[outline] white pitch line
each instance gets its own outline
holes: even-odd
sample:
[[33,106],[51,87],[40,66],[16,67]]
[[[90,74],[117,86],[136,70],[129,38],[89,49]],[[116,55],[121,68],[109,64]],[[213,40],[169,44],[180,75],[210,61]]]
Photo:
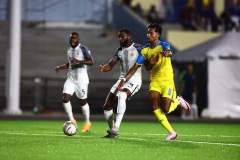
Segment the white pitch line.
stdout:
[[[232,136],[234,135],[205,135],[197,134],[193,135],[179,134],[181,137],[216,137],[231,138],[240,138],[240,135]],[[165,136],[169,134],[159,134],[143,133],[125,133],[127,132],[123,133],[122,132],[119,134],[124,135],[137,135],[152,136]],[[14,132],[6,131],[0,131],[0,135],[2,133],[8,134],[7,133],[11,134],[9,133],[15,134],[13,133],[18,133],[20,134],[25,132],[21,131],[12,131]],[[63,132],[45,132],[43,134],[49,135],[52,134],[50,135],[56,134],[60,134]],[[91,133],[101,134],[104,132],[92,132]]]
[[[10,132],[1,132],[0,130],[0,134],[4,134],[15,135],[21,135],[30,136],[28,135],[33,136],[51,136],[55,137],[58,136],[62,137],[66,137],[67,136],[62,133],[62,135],[50,134],[39,134],[31,133],[33,134],[29,133],[25,133],[15,132],[16,133]],[[83,136],[75,135],[73,136],[75,137],[79,137],[79,138]],[[84,134],[84,137],[93,137],[91,136],[85,136]],[[71,137],[70,135],[69,137]]]
[[[180,134],[180,136],[189,137],[191,136],[196,137],[218,137],[233,138],[240,138],[240,136],[236,135],[237,136],[225,135],[202,135],[198,134],[194,135],[188,135]],[[164,136],[168,134],[157,134],[143,133],[122,133],[120,134],[125,134],[126,135],[127,134],[140,135],[155,136]]]
[[[209,142],[192,141],[177,140],[169,141],[161,140],[164,142],[170,142],[174,143],[172,142],[176,143],[179,142],[184,143],[188,143],[203,144],[215,145],[230,146],[235,146],[240,147],[240,144],[235,144],[225,143]],[[151,140],[140,138],[131,138],[121,137],[121,139],[133,140],[140,141],[151,141]],[[156,139],[155,141],[157,141]]]
[[235,146],[240,147],[240,144],[234,144],[228,143],[224,143],[210,142],[205,142],[193,141],[189,141],[177,140],[172,142],[183,142],[190,143],[205,144],[216,145],[231,146]]
[[[187,143],[204,144],[216,145],[229,146],[235,146],[240,147],[240,144],[223,143],[213,142],[208,142],[192,141],[176,140],[172,141],[166,141],[169,142],[178,142]],[[34,134],[36,133],[31,134],[20,132],[4,132],[0,131],[0,134],[4,134],[17,135],[24,135],[29,136],[27,135],[38,136],[66,136],[66,135],[47,134]],[[132,137],[134,138],[121,137],[121,139],[135,140],[138,141],[150,141],[150,140],[142,138],[138,138]],[[155,135],[153,136],[160,135],[167,135],[165,134],[140,134],[143,135],[150,135],[148,136]],[[136,135],[139,133],[124,133],[127,134],[132,134]],[[83,136],[75,135],[73,136],[76,137],[83,137]],[[85,137],[94,137],[92,136],[84,136]],[[226,137],[225,134],[224,136]],[[181,136],[183,136],[182,134]],[[185,136],[187,136],[186,134]],[[199,136],[198,134],[197,136]],[[201,136],[203,136],[202,134]]]

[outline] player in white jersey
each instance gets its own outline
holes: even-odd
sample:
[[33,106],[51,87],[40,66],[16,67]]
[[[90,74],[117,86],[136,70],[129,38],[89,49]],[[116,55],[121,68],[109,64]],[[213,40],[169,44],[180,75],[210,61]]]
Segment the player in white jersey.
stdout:
[[87,102],[87,98],[88,90],[89,79],[87,71],[87,66],[89,65],[93,65],[93,59],[90,51],[86,46],[81,44],[80,41],[80,37],[78,33],[73,31],[70,35],[69,42],[71,47],[67,50],[68,63],[58,66],[55,67],[55,71],[58,72],[64,69],[68,69],[67,79],[65,82],[63,89],[63,106],[65,110],[68,115],[70,121],[74,122],[76,125],[76,121],[74,118],[70,101],[71,96],[75,93],[78,98],[80,99],[80,103],[82,110],[84,118],[84,124],[82,129],[81,132],[88,132],[91,126],[90,117],[90,111],[89,106]]
[[[131,78],[123,86],[121,91],[118,91],[117,87],[119,83],[124,77],[125,75],[134,64],[142,47],[140,44],[133,43],[130,31],[126,29],[119,30],[118,37],[121,47],[117,49],[112,59],[106,64],[104,64],[100,65],[99,70],[103,72],[107,72],[112,70],[112,69],[118,61],[121,63],[121,71],[120,76],[118,80],[112,87],[105,101],[105,103],[103,107],[104,111],[104,116],[106,120],[108,123],[110,129],[107,132],[108,134],[102,138],[117,138],[119,134],[119,128],[124,114],[126,110],[126,101],[127,97],[128,99],[137,92],[138,92],[141,86],[142,82],[142,77],[141,68],[139,68]],[[114,122],[114,118],[113,107],[117,105],[117,108],[116,119]]]

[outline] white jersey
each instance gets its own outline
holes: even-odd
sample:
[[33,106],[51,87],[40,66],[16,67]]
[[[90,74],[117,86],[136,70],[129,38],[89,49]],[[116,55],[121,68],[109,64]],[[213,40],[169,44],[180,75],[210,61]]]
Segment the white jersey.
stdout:
[[[117,96],[119,95],[119,92],[117,88],[121,80],[135,63],[139,54],[140,50],[141,52],[142,46],[139,44],[133,43],[132,45],[126,48],[122,47],[118,48],[113,57],[114,62],[115,61],[119,61],[121,62],[120,75],[119,79],[112,87],[110,91],[112,93]],[[127,82],[126,81],[122,88],[126,88],[131,92],[131,96],[128,99],[133,95],[140,90],[142,82],[142,78],[141,67],[138,68],[138,69]]]
[[71,60],[74,58],[78,60],[84,60],[86,56],[87,57],[91,56],[91,53],[89,49],[85,46],[81,44],[80,44],[75,48],[70,47],[67,52],[67,54],[69,62],[69,70],[67,75],[70,80],[76,83],[89,83],[89,79],[87,71],[87,65],[83,64],[73,65],[71,64]]
[[[134,64],[136,61],[140,51],[141,51],[142,47],[140,44],[133,43],[131,46],[127,47],[128,48],[122,47],[118,48],[113,57],[114,62],[115,61],[119,61],[121,62],[120,75],[119,79],[122,79]],[[140,79],[140,82],[142,78],[141,67],[139,67],[137,71],[135,73],[130,79],[134,79],[139,81]]]

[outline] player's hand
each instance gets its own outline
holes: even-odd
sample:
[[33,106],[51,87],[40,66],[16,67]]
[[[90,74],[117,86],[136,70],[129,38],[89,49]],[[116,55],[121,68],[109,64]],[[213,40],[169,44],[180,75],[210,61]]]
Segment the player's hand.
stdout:
[[121,91],[123,86],[125,82],[126,81],[122,80],[121,81],[118,86],[117,88],[120,92]]
[[54,68],[57,73],[60,71],[60,66],[57,66]]
[[99,66],[99,71],[103,72],[104,68],[105,68],[105,64],[104,63]]
[[151,57],[149,61],[150,64],[153,65],[157,63],[159,59],[159,55],[158,54],[155,58],[154,55],[151,55]]
[[166,57],[171,57],[172,56],[172,52],[169,50],[161,52],[162,55]]
[[78,60],[74,58],[70,61],[71,63],[71,64],[75,65],[76,64],[80,64],[79,60]]

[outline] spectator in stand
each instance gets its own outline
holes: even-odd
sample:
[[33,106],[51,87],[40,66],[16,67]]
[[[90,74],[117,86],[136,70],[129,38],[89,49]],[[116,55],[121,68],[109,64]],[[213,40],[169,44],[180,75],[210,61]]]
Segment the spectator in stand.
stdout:
[[145,13],[140,3],[137,3],[136,5],[132,7],[132,10],[137,13],[140,17],[145,18]]
[[228,9],[226,7],[223,12],[222,12],[220,17],[222,24],[223,22],[225,32],[232,31],[233,29],[233,27],[234,29],[236,25],[234,21],[232,21],[231,16]]
[[132,1],[133,0],[122,0],[122,4],[123,4],[129,7],[130,9]]
[[211,26],[211,31],[213,32],[217,32],[220,24],[221,24],[219,17],[217,16],[215,11],[212,12],[214,13],[212,13],[210,18]]
[[167,21],[172,22],[173,22],[175,13],[174,9],[174,5],[173,5],[175,0],[162,0],[163,5],[165,9],[165,15],[167,15],[168,19],[167,17]]
[[164,20],[160,18],[157,10],[155,5],[151,5],[150,8],[150,9],[147,14],[147,18],[148,22],[153,23],[161,24],[165,21]]
[[227,0],[229,1],[225,1],[225,8],[227,8],[229,12],[231,18],[233,22],[234,22],[236,26],[235,26],[238,31],[240,28],[240,0]]
[[195,31],[197,30],[195,18],[194,14],[194,10],[193,8],[188,6],[188,4],[186,4],[183,8],[183,9],[180,13],[180,22],[184,30],[191,30]]
[[217,31],[216,26],[218,19],[215,13],[214,6],[214,1],[210,0],[206,1],[203,1],[202,7],[203,6],[201,14],[202,21],[203,27],[204,29],[210,31],[212,30]]

